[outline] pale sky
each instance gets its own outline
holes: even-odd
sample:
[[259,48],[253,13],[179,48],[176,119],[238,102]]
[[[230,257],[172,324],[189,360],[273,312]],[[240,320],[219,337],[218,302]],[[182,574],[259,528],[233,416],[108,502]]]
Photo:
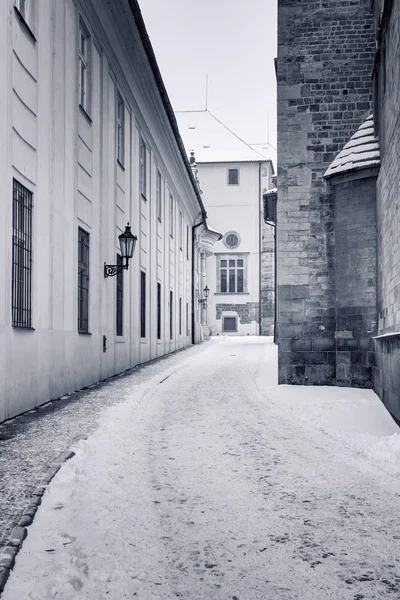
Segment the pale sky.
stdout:
[[[175,111],[205,109],[206,74],[208,73],[208,107],[220,120],[250,144],[268,141],[268,120],[269,122],[269,143],[276,147],[276,82],[274,64],[276,53],[276,0],[150,0],[139,0],[141,9],[163,79],[173,107]],[[270,152],[264,150],[273,160],[276,168],[276,153],[271,147]]]

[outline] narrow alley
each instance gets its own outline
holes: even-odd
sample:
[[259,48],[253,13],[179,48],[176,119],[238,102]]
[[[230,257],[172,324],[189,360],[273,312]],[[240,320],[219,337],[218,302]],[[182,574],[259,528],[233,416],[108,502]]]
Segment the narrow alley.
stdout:
[[1,600],[162,599],[183,598],[187,600],[298,600],[400,598],[400,526],[396,518],[400,496],[399,430],[372,390],[276,386],[276,349],[270,338],[240,338],[219,338],[147,367],[152,375],[144,381],[134,374],[108,384],[106,391],[124,398],[117,404],[102,411],[99,428],[72,448],[76,455],[63,465],[48,487],[4,591]]

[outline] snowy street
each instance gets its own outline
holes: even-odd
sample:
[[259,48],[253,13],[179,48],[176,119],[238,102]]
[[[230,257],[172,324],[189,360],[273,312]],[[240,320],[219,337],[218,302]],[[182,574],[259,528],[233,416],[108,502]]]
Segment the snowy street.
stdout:
[[181,598],[188,600],[361,600],[400,597],[400,431],[372,391],[342,388],[276,386],[276,349],[270,338],[241,338],[219,338],[151,366],[152,375],[145,383],[128,376],[112,384],[126,399],[103,411],[97,431],[71,448],[77,454],[63,466],[48,487],[4,592],[1,600],[117,600],[130,599],[151,600]]

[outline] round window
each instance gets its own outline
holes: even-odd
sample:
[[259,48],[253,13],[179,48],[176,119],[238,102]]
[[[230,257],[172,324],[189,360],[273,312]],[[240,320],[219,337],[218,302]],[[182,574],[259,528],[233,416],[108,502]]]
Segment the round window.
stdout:
[[230,248],[235,248],[239,245],[240,239],[239,241],[239,236],[235,233],[231,232],[226,235],[225,240],[225,244]]

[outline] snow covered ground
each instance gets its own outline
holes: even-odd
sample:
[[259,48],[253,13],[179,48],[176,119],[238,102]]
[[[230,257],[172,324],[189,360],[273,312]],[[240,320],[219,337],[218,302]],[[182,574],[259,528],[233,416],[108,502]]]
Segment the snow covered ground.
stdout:
[[400,431],[372,391],[337,388],[276,386],[276,350],[269,338],[222,338],[210,341],[201,351],[182,353],[172,367],[161,362],[148,382],[136,384],[134,378],[123,379],[127,400],[105,411],[98,431],[75,447],[76,456],[65,464],[48,488],[1,600],[115,600],[132,599],[151,600],[181,598],[189,600],[326,600],[400,598],[400,523],[397,517],[400,500]]

